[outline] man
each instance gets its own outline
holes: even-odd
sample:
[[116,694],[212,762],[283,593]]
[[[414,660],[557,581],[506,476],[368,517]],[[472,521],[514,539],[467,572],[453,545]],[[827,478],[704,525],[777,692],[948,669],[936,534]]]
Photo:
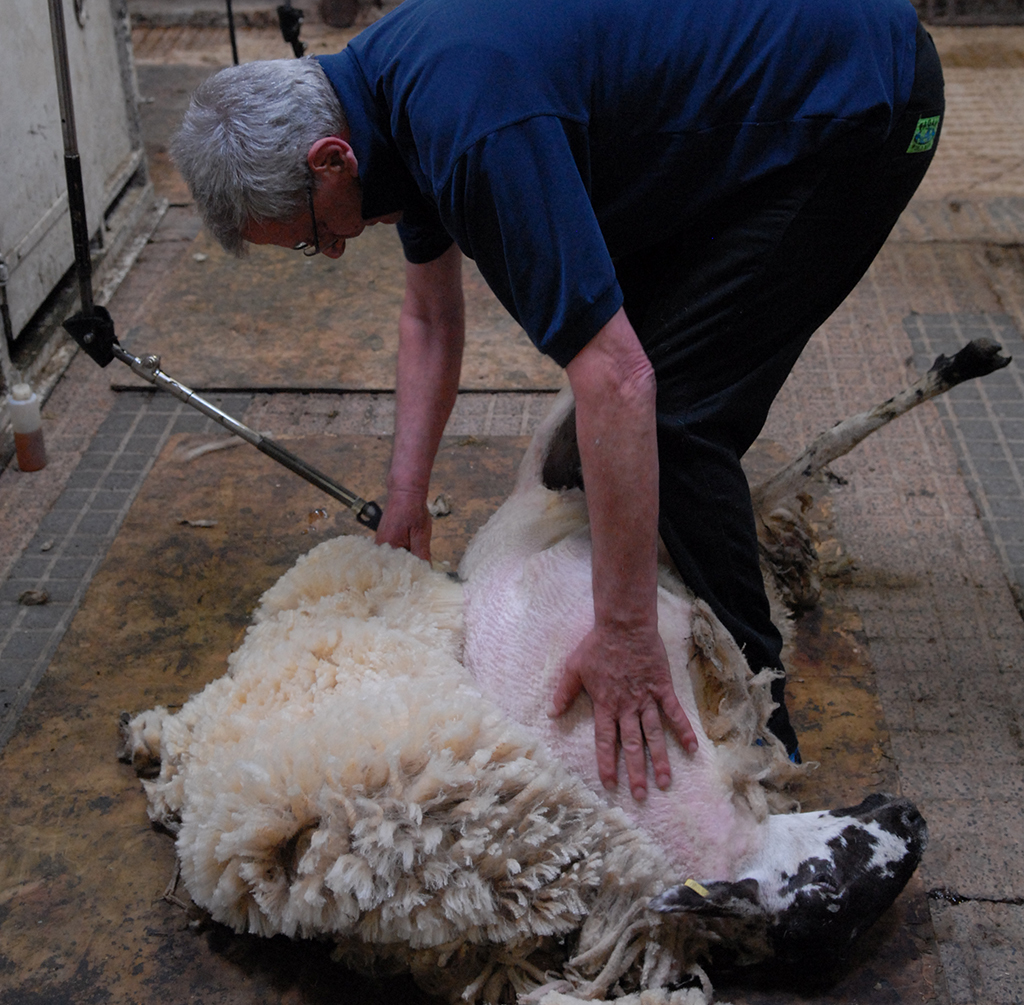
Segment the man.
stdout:
[[656,785],[670,784],[663,716],[677,741],[692,752],[696,738],[672,688],[655,612],[658,531],[685,580],[714,610],[741,644],[753,669],[775,668],[773,729],[796,760],[797,742],[784,707],[780,635],[771,622],[759,570],[753,513],[740,463],[805,342],[859,281],[919,183],[933,154],[943,110],[942,75],[934,49],[907,0],[407,0],[336,55],[223,70],[198,90],[172,151],[209,226],[225,247],[240,254],[247,240],[339,256],[367,224],[398,221],[408,265],[396,384],[397,416],[386,509],[377,539],[429,556],[428,481],[438,443],[456,396],[463,345],[460,254],[474,258],[489,285],[538,346],[564,367],[577,401],[577,431],[593,537],[595,626],[570,658],[552,698],[552,715],[564,712],[583,689],[594,703],[598,767],[604,785],[615,787],[620,743],[633,797],[646,797],[648,752]]

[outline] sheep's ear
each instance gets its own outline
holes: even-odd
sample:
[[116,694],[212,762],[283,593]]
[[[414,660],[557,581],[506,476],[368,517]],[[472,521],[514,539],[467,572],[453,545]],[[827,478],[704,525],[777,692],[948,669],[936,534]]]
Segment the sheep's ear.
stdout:
[[762,915],[765,911],[761,905],[759,883],[754,879],[749,878],[734,882],[711,882],[706,886],[691,879],[651,899],[648,905],[649,909],[661,913],[690,913],[713,917],[746,918]]

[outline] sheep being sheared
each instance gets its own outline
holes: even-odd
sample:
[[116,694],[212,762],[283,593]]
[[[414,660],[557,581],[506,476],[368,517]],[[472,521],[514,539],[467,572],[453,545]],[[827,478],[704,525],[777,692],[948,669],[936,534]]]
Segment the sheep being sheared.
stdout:
[[604,999],[671,1005],[709,1001],[710,987],[698,965],[712,945],[727,945],[742,962],[778,953],[793,961],[842,950],[889,906],[914,870],[925,843],[925,825],[909,802],[877,796],[850,810],[793,814],[779,787],[797,771],[766,727],[771,674],[754,674],[711,611],[666,572],[659,595],[659,618],[678,694],[699,737],[696,756],[672,748],[673,786],[640,804],[602,789],[593,760],[593,719],[585,695],[558,721],[545,716],[555,673],[593,618],[586,505],[580,489],[546,489],[541,474],[572,399],[563,395],[530,446],[512,495],[474,540],[461,566],[462,585],[406,553],[347,536],[320,544],[265,593],[242,647],[229,659],[229,671],[172,715],[160,707],[126,724],[126,751],[139,769],[160,772],[145,784],[151,818],[174,831],[184,885],[195,903],[236,931],[331,938],[339,959],[356,966],[408,968],[426,990],[457,1000],[493,1002]]

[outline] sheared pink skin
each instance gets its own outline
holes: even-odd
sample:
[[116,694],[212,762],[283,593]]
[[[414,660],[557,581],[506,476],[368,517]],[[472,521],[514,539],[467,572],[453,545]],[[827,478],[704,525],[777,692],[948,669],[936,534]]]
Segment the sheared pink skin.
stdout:
[[651,783],[647,800],[639,804],[631,797],[621,756],[617,792],[606,792],[598,777],[594,744],[592,702],[584,693],[562,718],[551,720],[547,713],[564,661],[593,624],[590,538],[583,530],[545,550],[517,551],[505,539],[498,562],[490,562],[467,582],[465,594],[466,663],[484,693],[511,718],[538,734],[554,757],[577,772],[596,793],[624,811],[634,824],[660,844],[668,858],[667,877],[738,880],[745,864],[762,849],[767,830],[746,807],[733,805],[731,786],[718,766],[715,749],[701,728],[687,668],[692,643],[689,634],[690,604],[662,589],[659,598],[659,626],[668,651],[676,693],[697,733],[699,750],[689,756],[671,736],[668,741],[673,784],[664,792]]

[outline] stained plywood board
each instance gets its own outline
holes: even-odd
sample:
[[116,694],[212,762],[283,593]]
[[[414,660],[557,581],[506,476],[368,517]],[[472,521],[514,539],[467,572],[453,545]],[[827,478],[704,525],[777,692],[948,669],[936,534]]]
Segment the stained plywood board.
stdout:
[[[393,388],[399,315],[404,289],[404,260],[395,228],[379,224],[349,243],[342,259],[307,258],[291,250],[253,245],[247,258],[239,260],[225,253],[205,231],[149,301],[145,314],[121,340],[136,354],[160,354],[166,372],[190,387],[230,389],[376,390]],[[489,290],[474,264],[466,259],[463,271],[466,302],[467,342],[460,387],[465,390],[557,390],[565,382],[561,368],[537,351]],[[142,381],[121,365],[110,373],[115,386],[142,386]]]
[[[312,545],[337,533],[362,533],[347,512],[248,446],[187,458],[205,438],[172,437],[147,480],[0,762],[0,999],[6,1002],[96,1002],[341,1003],[427,1002],[404,978],[367,981],[336,966],[322,944],[241,937],[203,921],[179,889],[180,904],[162,897],[174,870],[173,840],[149,827],[140,781],[116,758],[118,713],[180,703],[224,672],[227,656],[239,643],[260,593]],[[821,762],[798,793],[807,807],[846,805],[894,783],[885,730],[856,614],[826,607],[795,624],[791,706],[806,756]],[[928,1000],[934,961],[923,895],[915,886],[869,937],[849,969],[814,999],[820,1002],[868,1001],[880,983],[899,992],[886,1001]],[[435,558],[455,565],[468,539],[507,494],[526,439],[465,437],[445,440],[432,487],[453,497],[453,514],[436,522]],[[370,497],[380,497],[389,444],[385,438],[308,436],[286,443],[294,452]],[[806,1000],[789,987],[769,988],[762,973],[723,987],[722,998],[739,1003],[795,1003]]]

